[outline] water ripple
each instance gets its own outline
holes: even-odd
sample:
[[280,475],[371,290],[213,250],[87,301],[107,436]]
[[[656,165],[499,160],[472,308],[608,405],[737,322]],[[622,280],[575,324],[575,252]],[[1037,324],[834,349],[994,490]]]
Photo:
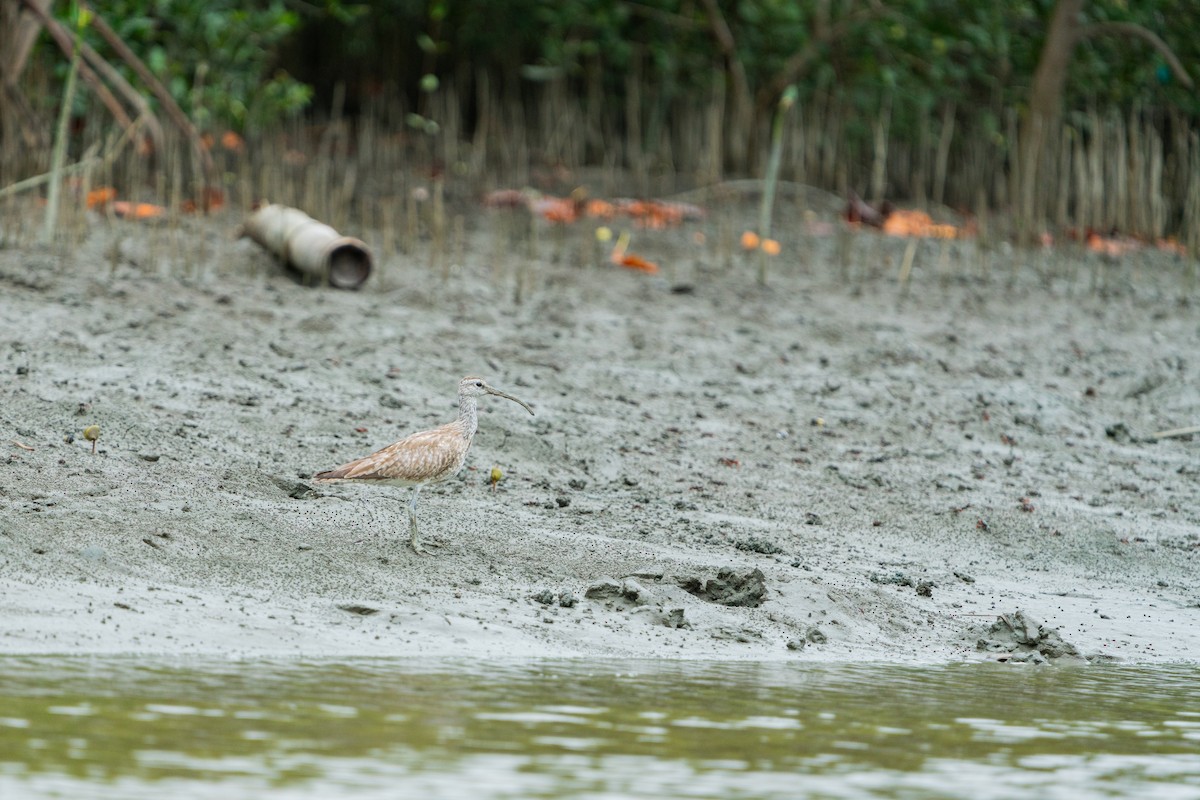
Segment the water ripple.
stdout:
[[458,797],[466,785],[477,798],[792,798],[997,798],[1023,795],[1047,798],[1142,796],[1175,800],[1200,800],[1200,670],[1189,667],[1093,667],[1035,669],[983,663],[924,668],[908,666],[576,661],[540,662],[401,661],[192,663],[127,659],[0,659],[0,797],[62,797],[203,799],[269,793],[274,797]]

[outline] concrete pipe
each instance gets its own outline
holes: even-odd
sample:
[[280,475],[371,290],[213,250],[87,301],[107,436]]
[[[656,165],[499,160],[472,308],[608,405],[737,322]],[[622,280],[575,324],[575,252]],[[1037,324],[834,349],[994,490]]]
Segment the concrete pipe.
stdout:
[[372,271],[373,261],[369,248],[361,240],[341,235],[329,225],[316,221],[298,209],[274,204],[262,207],[249,216],[242,227],[242,235],[248,236],[288,265],[315,281],[326,281],[335,288],[358,289],[367,279]]

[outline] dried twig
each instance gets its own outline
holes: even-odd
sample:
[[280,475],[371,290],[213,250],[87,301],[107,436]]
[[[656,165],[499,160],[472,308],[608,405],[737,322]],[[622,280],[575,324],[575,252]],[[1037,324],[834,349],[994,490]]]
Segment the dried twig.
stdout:
[[62,97],[58,122],[56,129],[51,157],[49,190],[42,234],[43,241],[48,243],[53,239],[56,232],[62,186],[62,174],[65,164],[67,139],[71,110],[77,85],[76,81],[82,64],[81,47],[83,30],[86,24],[85,12],[79,11],[76,23],[76,28],[70,52],[70,66]]
[[1181,428],[1159,431],[1152,434],[1153,437],[1157,439],[1179,437],[1196,434],[1200,434],[1200,425],[1195,425]]
[[[78,162],[61,168],[61,177],[87,171],[97,166],[106,167],[110,166],[145,120],[139,118],[121,133],[115,142],[111,140],[105,152],[100,155],[95,155],[99,145],[94,144],[83,154]],[[38,187],[50,181],[54,174],[49,172],[27,178],[4,187],[0,188],[0,198]]]

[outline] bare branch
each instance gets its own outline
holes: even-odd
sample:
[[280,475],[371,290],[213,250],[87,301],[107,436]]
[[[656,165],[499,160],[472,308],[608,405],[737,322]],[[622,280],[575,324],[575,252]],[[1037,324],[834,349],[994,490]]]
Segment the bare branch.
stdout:
[[[62,24],[48,14],[42,3],[37,0],[25,0],[24,6],[33,16],[38,18],[56,44],[69,59],[73,57],[75,45],[74,37]],[[127,128],[133,124],[125,109],[89,66],[81,63],[79,71],[80,76],[107,108],[121,127]]]
[[[202,171],[202,178],[205,188],[217,186],[216,169],[210,153],[205,149],[195,126],[179,106],[166,88],[154,75],[146,65],[113,30],[101,16],[89,7],[93,15],[91,24],[98,33],[135,72],[154,94],[173,123],[191,141],[193,152]],[[207,198],[207,191],[202,195]]]
[[1092,38],[1109,34],[1140,39],[1149,44],[1166,60],[1175,76],[1187,89],[1194,88],[1194,82],[1176,55],[1165,41],[1152,31],[1140,25],[1130,22],[1108,21],[1092,23],[1084,27],[1080,33],[1080,38]]

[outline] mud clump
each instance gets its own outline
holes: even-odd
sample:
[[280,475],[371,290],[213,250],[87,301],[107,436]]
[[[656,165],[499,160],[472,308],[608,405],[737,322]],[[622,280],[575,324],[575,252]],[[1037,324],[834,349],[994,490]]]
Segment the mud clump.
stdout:
[[715,578],[705,579],[694,576],[678,579],[677,584],[686,591],[705,600],[727,606],[756,608],[764,602],[767,592],[764,574],[758,569],[738,571],[728,567],[720,570]]
[[828,639],[825,633],[815,626],[810,626],[805,633],[803,637],[790,639],[786,644],[787,649],[795,651],[799,651],[804,649],[809,644],[821,645],[826,643]]
[[763,634],[750,628],[730,626],[720,626],[711,632],[712,638],[720,640],[728,640],[744,644],[748,644],[763,640]]
[[932,597],[936,584],[929,580],[916,580],[902,572],[895,572],[888,574],[873,572],[868,575],[868,579],[875,584],[905,586],[914,588],[917,595],[924,597]]
[[1076,647],[1063,639],[1057,630],[1046,626],[1019,609],[1016,613],[1000,615],[997,620],[984,630],[976,645],[977,650],[995,653],[1010,653],[1010,661],[1043,663],[1048,659],[1056,659],[1064,656],[1079,657],[1080,653]]
[[563,608],[573,608],[577,604],[578,600],[572,591],[566,590],[562,590],[557,596],[549,588],[544,588],[530,596],[530,599],[541,605],[548,606],[552,606],[556,603]]
[[633,578],[626,578],[619,583],[609,578],[605,578],[590,585],[585,593],[585,598],[620,605],[644,606],[656,603],[656,597],[648,590]]
[[349,603],[347,604],[339,604],[337,608],[348,613],[360,616],[370,616],[379,613],[380,609],[356,603]]
[[[683,608],[665,608],[659,597],[647,589],[632,577],[626,577],[620,583],[610,578],[601,579],[589,586],[585,593],[585,599],[603,602],[608,609],[618,611],[623,610],[640,615],[644,614],[644,618],[672,629],[691,628]],[[574,605],[575,598],[572,594],[570,603]],[[560,597],[560,604],[564,604]]]
[[548,589],[542,589],[542,590],[531,595],[531,599],[542,605],[550,605],[554,603],[555,597],[553,593]]
[[736,542],[735,547],[740,550],[758,553],[765,555],[773,555],[783,553],[783,548],[771,541],[755,537],[749,537],[749,538]]
[[661,618],[662,624],[669,628],[675,629],[692,627],[686,619],[684,608],[673,608],[664,612]]

